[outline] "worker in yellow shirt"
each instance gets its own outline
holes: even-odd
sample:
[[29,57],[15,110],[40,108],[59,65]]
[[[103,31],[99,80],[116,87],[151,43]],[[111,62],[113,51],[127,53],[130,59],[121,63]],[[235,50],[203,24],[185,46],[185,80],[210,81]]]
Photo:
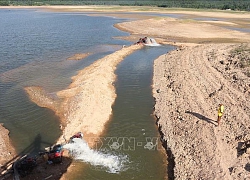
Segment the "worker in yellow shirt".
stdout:
[[219,126],[221,119],[222,116],[224,112],[224,108],[223,104],[219,104],[218,113],[218,117],[217,121],[218,125]]

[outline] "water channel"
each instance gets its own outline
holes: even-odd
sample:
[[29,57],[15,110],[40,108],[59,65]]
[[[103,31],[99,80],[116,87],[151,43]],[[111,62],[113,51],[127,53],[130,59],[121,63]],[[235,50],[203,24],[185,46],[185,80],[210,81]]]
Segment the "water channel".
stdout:
[[[55,92],[70,85],[72,75],[76,74],[78,70],[82,69],[98,59],[119,49],[124,45],[130,45],[131,42],[112,38],[118,36],[124,36],[129,35],[114,28],[113,24],[126,20],[103,17],[93,17],[71,13],[52,13],[33,10],[0,10],[0,34],[1,38],[0,49],[0,120],[9,131],[12,142],[19,153],[36,152],[54,143],[60,135],[59,120],[49,109],[39,107],[30,101],[22,88],[26,86],[41,86],[50,92]],[[164,163],[164,156],[158,143],[159,137],[153,115],[153,104],[152,89],[153,61],[159,56],[173,49],[171,46],[162,46],[158,47],[146,47],[125,58],[119,65],[116,71],[118,78],[115,84],[117,96],[113,109],[113,116],[108,124],[105,134],[98,140],[103,144],[97,148],[102,153],[119,157],[123,164],[122,168],[117,172],[110,172],[101,166],[96,166],[80,161],[74,162],[78,167],[71,179],[163,179],[166,174]],[[89,51],[93,54],[80,61],[65,60],[76,53],[84,53]],[[40,137],[40,144],[36,143],[36,137]]]
[[[163,160],[166,158],[162,149],[154,117],[152,114],[153,110],[154,100],[152,96],[152,88],[151,88],[153,72],[153,62],[160,54],[164,54],[174,48],[170,46],[163,46],[159,47],[146,47],[134,53],[123,60],[119,65],[116,71],[118,78],[115,87],[116,85],[117,98],[113,107],[113,115],[111,120],[107,127],[107,131],[104,137],[102,137],[98,140],[101,144],[98,151],[111,155],[115,155],[120,158],[123,168],[117,173],[107,174],[107,169],[101,167],[97,168],[90,165],[81,167],[86,170],[85,173],[77,173],[74,178],[79,179],[83,178],[86,179],[138,179],[163,179],[166,174],[166,170],[164,166],[165,161]],[[117,145],[114,147],[111,145]]]

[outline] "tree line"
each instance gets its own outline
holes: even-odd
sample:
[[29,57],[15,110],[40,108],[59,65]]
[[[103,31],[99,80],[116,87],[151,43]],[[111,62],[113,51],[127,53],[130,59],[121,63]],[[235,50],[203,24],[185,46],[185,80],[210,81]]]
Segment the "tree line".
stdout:
[[250,1],[248,0],[125,0],[71,0],[17,0],[0,0],[0,6],[23,5],[31,6],[54,5],[109,5],[132,6],[151,6],[167,8],[185,8],[206,9],[235,10],[246,11],[250,11]]

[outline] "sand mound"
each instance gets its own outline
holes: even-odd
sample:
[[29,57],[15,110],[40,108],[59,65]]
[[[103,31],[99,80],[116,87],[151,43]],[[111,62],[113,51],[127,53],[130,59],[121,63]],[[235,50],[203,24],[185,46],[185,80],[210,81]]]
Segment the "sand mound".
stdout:
[[[154,96],[156,99],[155,114],[158,118],[158,125],[162,132],[168,148],[172,152],[174,164],[174,176],[178,179],[243,179],[250,176],[249,166],[249,151],[240,155],[239,153],[240,145],[245,141],[250,139],[249,118],[250,120],[250,90],[249,92],[250,78],[245,74],[241,72],[247,70],[239,66],[234,66],[242,61],[242,55],[238,60],[237,56],[232,56],[241,46],[247,50],[248,56],[250,52],[246,45],[234,44],[211,44],[209,45],[201,45],[193,47],[186,47],[182,49],[178,49],[158,58],[155,62],[154,75]],[[217,127],[217,108],[219,103],[223,103],[225,107],[225,113],[222,120],[221,126]]]

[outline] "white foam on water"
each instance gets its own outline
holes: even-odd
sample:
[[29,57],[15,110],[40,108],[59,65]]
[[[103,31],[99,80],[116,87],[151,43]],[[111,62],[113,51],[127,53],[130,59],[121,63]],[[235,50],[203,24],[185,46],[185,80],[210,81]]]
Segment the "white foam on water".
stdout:
[[147,38],[147,41],[145,45],[148,46],[160,46],[162,45],[158,44],[154,38]]
[[127,156],[121,155],[114,155],[110,153],[104,153],[90,148],[85,140],[77,138],[74,138],[72,142],[65,145],[62,147],[69,150],[71,155],[75,158],[74,159],[89,163],[94,166],[100,166],[104,168],[107,172],[112,173],[119,173],[119,172],[127,170],[126,165],[129,161]]
[[153,43],[149,44],[144,44],[147,46],[162,46],[160,44],[156,43]]

